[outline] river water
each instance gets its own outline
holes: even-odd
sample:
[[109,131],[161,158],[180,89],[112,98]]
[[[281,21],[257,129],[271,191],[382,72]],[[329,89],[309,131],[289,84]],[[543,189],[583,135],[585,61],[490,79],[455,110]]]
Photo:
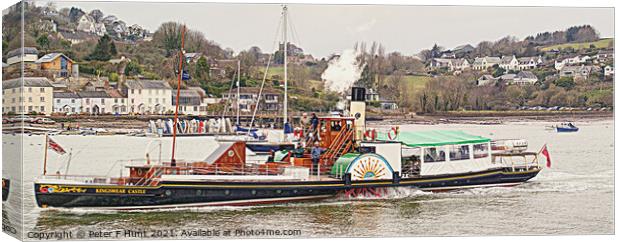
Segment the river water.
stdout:
[[[32,180],[42,172],[44,136],[24,136],[24,183],[14,179],[12,186],[23,185],[24,207],[25,214],[23,218],[25,235],[33,238],[35,232],[82,231],[90,232],[94,231],[137,230],[156,231],[159,235],[174,234],[178,239],[222,237],[221,231],[229,230],[246,232],[232,236],[289,238],[298,237],[478,235],[614,234],[614,155],[613,120],[601,121],[575,123],[582,129],[576,133],[556,133],[544,129],[552,123],[536,122],[512,123],[500,125],[467,125],[459,124],[402,126],[400,130],[459,130],[496,139],[505,138],[523,138],[528,140],[531,151],[538,151],[543,144],[547,143],[552,159],[552,168],[544,170],[530,182],[512,188],[484,188],[437,194],[406,188],[390,190],[387,198],[375,198],[357,199],[335,198],[321,201],[250,207],[226,207],[140,211],[91,211],[80,209],[41,209],[35,206]],[[147,151],[152,159],[159,159],[159,141],[164,148],[160,154],[165,158],[170,156],[170,138],[154,138],[119,136],[52,136],[54,140],[73,153],[69,173],[91,175],[119,175],[118,160],[143,159]],[[190,160],[205,159],[217,144],[212,138],[184,137],[178,139],[177,157]],[[3,209],[12,224],[21,223],[21,218],[13,213],[19,206],[19,191],[11,195]],[[65,171],[67,157],[50,152],[48,172]],[[20,159],[17,155],[3,150],[4,167],[3,177],[13,177],[19,170],[6,164]],[[17,146],[16,136],[5,135],[3,142],[5,149]],[[277,230],[294,235],[248,234],[253,231]],[[181,231],[196,232],[189,235]],[[124,238],[113,236],[105,239]]]

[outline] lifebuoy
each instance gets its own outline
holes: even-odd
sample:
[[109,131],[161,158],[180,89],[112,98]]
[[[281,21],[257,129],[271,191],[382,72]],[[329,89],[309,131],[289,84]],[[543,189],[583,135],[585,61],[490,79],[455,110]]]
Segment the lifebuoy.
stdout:
[[393,140],[397,138],[399,131],[399,130],[398,126],[394,126],[396,127],[392,127],[388,133],[388,138],[391,140]]
[[376,139],[377,135],[377,133],[375,129],[368,129],[370,130],[366,130],[365,134],[364,134],[367,139],[370,140],[374,141]]

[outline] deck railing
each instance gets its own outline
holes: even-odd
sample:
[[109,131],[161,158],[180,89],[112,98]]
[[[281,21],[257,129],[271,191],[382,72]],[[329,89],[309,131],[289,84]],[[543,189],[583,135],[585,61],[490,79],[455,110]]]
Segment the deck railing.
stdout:
[[510,168],[514,171],[526,170],[535,169],[540,169],[541,167],[540,163],[538,159],[538,154],[533,152],[524,152],[522,153],[510,153],[494,154],[492,158],[494,163],[499,163],[505,167]]

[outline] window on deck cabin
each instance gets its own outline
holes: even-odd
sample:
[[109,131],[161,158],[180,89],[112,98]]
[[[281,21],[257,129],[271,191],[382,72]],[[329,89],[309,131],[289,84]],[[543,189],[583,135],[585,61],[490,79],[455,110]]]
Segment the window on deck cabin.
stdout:
[[444,151],[439,149],[435,147],[430,147],[432,148],[425,148],[424,157],[424,162],[428,163],[433,162],[442,162],[446,160]]
[[453,161],[470,159],[469,145],[450,145],[449,148],[450,160]]
[[476,144],[473,146],[473,150],[474,158],[481,158],[488,157],[488,153],[489,149],[488,144],[484,143],[485,144]]

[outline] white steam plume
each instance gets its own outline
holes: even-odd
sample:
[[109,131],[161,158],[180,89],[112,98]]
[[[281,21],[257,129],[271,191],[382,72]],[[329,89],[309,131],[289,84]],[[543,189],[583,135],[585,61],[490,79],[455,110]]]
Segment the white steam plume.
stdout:
[[322,73],[321,77],[325,82],[325,87],[329,90],[343,94],[351,88],[356,81],[360,79],[364,65],[359,65],[357,58],[359,53],[352,49],[348,49],[343,51],[341,55],[332,59],[329,63],[327,69]]

